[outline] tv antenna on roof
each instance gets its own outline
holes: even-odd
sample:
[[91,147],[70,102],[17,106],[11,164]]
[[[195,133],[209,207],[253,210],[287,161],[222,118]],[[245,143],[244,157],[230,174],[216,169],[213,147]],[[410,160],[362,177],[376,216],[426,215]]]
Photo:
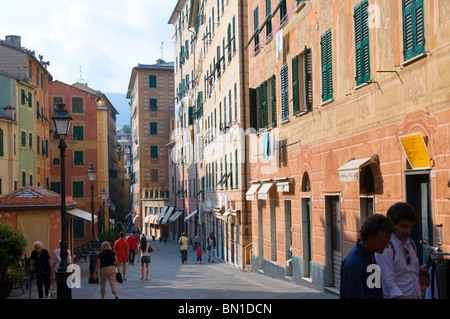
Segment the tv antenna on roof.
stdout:
[[163,60],[163,42],[161,42],[161,48],[160,46],[161,52],[161,60]]
[[78,82],[81,83],[84,81],[82,77],[82,68],[83,67],[79,66],[80,74],[80,78],[79,76]]

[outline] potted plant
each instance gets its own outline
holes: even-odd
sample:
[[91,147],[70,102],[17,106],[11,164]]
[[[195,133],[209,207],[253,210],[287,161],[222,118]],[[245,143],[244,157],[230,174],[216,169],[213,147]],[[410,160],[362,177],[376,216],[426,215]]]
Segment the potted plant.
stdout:
[[20,267],[20,262],[24,255],[27,242],[22,233],[13,230],[1,221],[0,224],[0,299],[6,298],[9,294],[16,278],[17,271]]

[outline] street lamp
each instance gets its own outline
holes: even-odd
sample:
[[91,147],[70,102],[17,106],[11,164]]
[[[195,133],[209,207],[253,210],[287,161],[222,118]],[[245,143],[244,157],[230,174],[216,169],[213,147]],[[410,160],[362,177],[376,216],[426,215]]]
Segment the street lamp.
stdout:
[[71,273],[67,273],[68,259],[68,240],[67,235],[66,212],[65,183],[65,151],[67,147],[65,140],[68,134],[70,123],[72,119],[65,108],[65,104],[59,103],[57,109],[52,118],[56,132],[60,137],[58,148],[60,149],[61,169],[61,231],[60,252],[61,262],[56,272],[57,288],[57,299],[72,299],[72,292],[67,283],[67,279]]
[[[102,229],[107,227],[106,226],[105,223],[106,223],[105,206],[105,202],[107,195],[105,188],[106,187],[102,187],[101,193],[100,193],[102,201],[102,210],[103,222]],[[108,230],[109,232],[109,229]]]
[[87,171],[88,179],[90,181],[91,201],[91,228],[92,232],[91,241],[91,249],[89,253],[90,263],[90,270],[89,283],[99,283],[98,278],[94,280],[94,272],[97,261],[97,253],[95,248],[95,244],[94,221],[94,200],[93,195],[94,187],[94,183],[96,179],[97,172],[91,162]]

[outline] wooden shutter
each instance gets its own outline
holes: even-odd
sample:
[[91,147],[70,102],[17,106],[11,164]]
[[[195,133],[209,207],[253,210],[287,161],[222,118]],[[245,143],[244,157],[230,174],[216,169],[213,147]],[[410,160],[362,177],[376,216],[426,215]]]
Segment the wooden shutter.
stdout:
[[289,118],[289,99],[288,72],[288,66],[287,64],[282,67],[281,72],[281,97],[282,117],[282,121],[287,121]]
[[304,61],[303,65],[304,69],[304,88],[305,100],[304,111],[306,112],[311,110],[312,108],[313,103],[312,84],[312,58],[311,51],[310,47],[309,49],[305,47],[304,53],[303,56]]
[[355,27],[355,38],[356,60],[356,75],[355,77],[357,86],[370,80],[370,53],[369,38],[368,15],[368,2],[367,0],[358,5],[355,9],[354,15]]
[[298,70],[298,56],[294,56],[292,59],[292,73],[293,103],[293,114],[294,116],[298,114],[299,112],[299,91]]
[[256,89],[249,88],[250,111],[250,127],[255,129],[256,130],[258,129],[257,124],[257,108],[256,110],[257,104],[257,94]]
[[322,79],[322,102],[326,101],[332,98],[333,96],[332,70],[332,61],[331,30],[328,30],[321,38],[321,57]]
[[274,75],[272,75],[271,80],[271,88],[270,86],[271,91],[270,92],[271,100],[272,126],[276,126],[277,120],[277,116],[276,97],[276,76]]
[[259,87],[259,127],[262,128],[267,128],[268,124],[267,109],[267,83],[265,80]]
[[425,49],[424,24],[423,9],[423,0],[403,0],[403,18],[404,40],[404,57],[405,61],[410,59],[421,53],[423,53]]

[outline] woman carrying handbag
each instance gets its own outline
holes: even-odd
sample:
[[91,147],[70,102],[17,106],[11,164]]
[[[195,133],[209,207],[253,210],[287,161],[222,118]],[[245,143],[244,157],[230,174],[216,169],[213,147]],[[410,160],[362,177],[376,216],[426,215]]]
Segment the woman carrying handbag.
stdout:
[[100,267],[100,291],[101,297],[103,300],[106,293],[106,281],[109,281],[111,288],[112,293],[114,294],[116,299],[119,299],[117,292],[116,279],[117,274],[121,275],[117,268],[118,263],[116,254],[113,251],[109,242],[106,241],[101,244],[101,251],[98,255],[97,263],[95,267],[94,274],[94,279],[97,280],[97,271]]

